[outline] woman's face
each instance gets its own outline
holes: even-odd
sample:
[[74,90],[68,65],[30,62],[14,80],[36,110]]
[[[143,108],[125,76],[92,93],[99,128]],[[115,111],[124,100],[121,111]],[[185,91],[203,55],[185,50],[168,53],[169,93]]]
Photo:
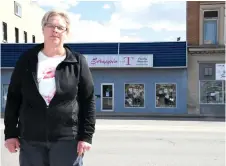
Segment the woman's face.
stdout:
[[66,39],[68,35],[68,31],[66,22],[64,18],[58,15],[57,16],[53,16],[49,18],[47,23],[45,25],[43,29],[44,41],[48,43],[48,44],[52,44],[56,46],[62,44],[63,44]]

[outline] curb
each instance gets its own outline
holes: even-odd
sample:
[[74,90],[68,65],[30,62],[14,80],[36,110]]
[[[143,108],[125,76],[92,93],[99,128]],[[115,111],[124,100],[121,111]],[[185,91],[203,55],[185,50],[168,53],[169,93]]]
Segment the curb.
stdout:
[[150,119],[175,120],[199,120],[216,121],[225,121],[225,116],[210,115],[192,114],[159,114],[147,113],[149,114],[141,113],[115,113],[99,112],[95,114],[98,119],[138,119],[136,120],[145,119]]
[[[132,113],[108,112],[96,112],[96,118],[99,119],[125,119],[123,120],[130,119],[137,120],[148,119],[152,120],[150,119],[169,120],[198,120],[203,121],[201,120],[214,121],[225,121],[225,116],[216,115],[212,115],[192,114],[165,114],[145,113]],[[1,112],[1,118],[4,119],[4,112]]]

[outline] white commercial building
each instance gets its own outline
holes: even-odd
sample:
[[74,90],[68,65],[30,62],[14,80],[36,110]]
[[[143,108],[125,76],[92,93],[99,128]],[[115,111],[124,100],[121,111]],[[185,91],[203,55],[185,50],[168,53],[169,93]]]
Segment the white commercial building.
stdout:
[[3,31],[0,31],[0,43],[31,43],[42,42],[43,40],[42,30],[41,25],[41,20],[45,12],[42,8],[39,7],[36,3],[31,0],[4,0],[4,4],[0,5],[0,27]]

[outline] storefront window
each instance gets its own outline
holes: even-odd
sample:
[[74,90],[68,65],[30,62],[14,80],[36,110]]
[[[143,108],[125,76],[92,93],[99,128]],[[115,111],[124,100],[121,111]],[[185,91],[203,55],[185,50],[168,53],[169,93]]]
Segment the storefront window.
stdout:
[[2,108],[5,108],[6,104],[7,96],[8,90],[8,86],[10,85],[6,84],[3,84],[2,87]]
[[167,83],[165,84],[161,83],[157,83],[156,86],[156,108],[175,108],[176,106],[176,84]]
[[144,107],[144,84],[125,84],[125,107],[127,108],[136,107],[140,108]]
[[203,104],[223,104],[225,101],[225,88],[224,81],[219,81],[215,80],[213,81],[200,81],[200,103]]

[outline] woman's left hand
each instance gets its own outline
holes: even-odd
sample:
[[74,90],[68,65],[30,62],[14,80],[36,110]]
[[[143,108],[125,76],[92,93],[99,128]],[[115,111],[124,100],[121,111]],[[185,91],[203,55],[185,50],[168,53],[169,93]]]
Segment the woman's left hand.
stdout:
[[85,152],[90,150],[91,148],[91,144],[88,143],[83,141],[79,141],[77,147],[77,151],[79,156],[85,153]]

